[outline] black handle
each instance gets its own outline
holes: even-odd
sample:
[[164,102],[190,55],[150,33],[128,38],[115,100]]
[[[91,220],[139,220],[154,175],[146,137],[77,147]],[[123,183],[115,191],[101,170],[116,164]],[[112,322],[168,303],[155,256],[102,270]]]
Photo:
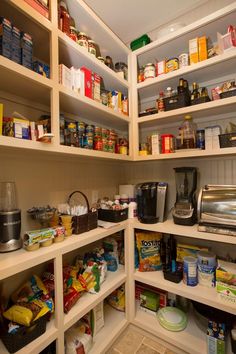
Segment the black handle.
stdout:
[[71,193],[68,198],[68,203],[70,206],[70,200],[72,196],[76,193],[77,193],[81,194],[84,198],[86,202],[88,213],[89,211],[89,204],[88,200],[86,196],[83,192],[79,191],[75,191]]

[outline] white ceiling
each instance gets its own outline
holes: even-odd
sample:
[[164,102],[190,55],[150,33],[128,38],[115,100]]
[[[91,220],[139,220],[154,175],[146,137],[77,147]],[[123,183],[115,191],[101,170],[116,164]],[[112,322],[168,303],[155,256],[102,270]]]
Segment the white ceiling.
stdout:
[[168,22],[173,21],[178,17],[190,10],[195,8],[204,2],[204,0],[136,0],[84,0],[97,14],[120,38],[124,43],[128,43],[143,34],[151,31],[159,27]]

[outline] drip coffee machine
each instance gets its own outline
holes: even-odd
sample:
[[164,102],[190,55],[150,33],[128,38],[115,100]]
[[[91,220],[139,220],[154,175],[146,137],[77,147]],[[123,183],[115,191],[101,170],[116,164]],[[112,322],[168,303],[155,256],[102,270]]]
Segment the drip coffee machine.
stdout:
[[0,252],[9,252],[21,248],[22,242],[20,235],[21,229],[21,210],[17,208],[15,182],[1,182],[0,185]]
[[195,224],[197,218],[196,207],[196,202],[195,193],[197,185],[197,169],[194,167],[181,167],[179,168],[174,168],[175,172],[176,188],[176,200],[175,205],[172,212],[173,218],[175,224],[186,225],[190,226]]

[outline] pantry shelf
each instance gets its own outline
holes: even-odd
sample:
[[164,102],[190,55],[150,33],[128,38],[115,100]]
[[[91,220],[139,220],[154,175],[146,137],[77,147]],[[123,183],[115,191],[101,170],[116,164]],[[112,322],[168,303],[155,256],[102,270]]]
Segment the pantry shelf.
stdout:
[[226,114],[232,112],[232,110],[236,108],[236,96],[230,97],[213,101],[208,102],[186,107],[164,112],[160,112],[156,114],[138,118],[138,124],[146,128],[154,125],[154,123],[161,124],[166,124],[177,121],[179,117],[182,117],[187,114],[191,114],[194,119],[201,118],[204,116],[214,116],[222,114]]
[[123,79],[119,76],[111,69],[104,64],[99,61],[96,57],[88,52],[85,48],[81,46],[71,39],[65,34],[58,29],[59,47],[59,56],[60,64],[62,63],[68,67],[75,66],[73,67],[78,68],[84,66],[100,75],[103,79],[104,84],[106,90],[116,90],[120,91],[127,96],[128,92],[129,84],[127,80]]
[[207,77],[207,81],[215,79],[219,80],[219,73],[222,73],[221,76],[226,76],[230,74],[234,71],[236,56],[236,48],[232,48],[232,49],[222,54],[200,62],[188,66],[154,78],[147,79],[143,82],[137,84],[137,90],[139,90],[140,99],[142,100],[152,96],[155,92],[163,91],[167,86],[176,87],[178,82],[178,78],[181,77],[188,80],[189,83],[193,82],[204,83],[205,86],[206,77]]
[[126,274],[123,266],[119,266],[119,269],[115,272],[108,272],[107,277],[105,281],[101,286],[101,288],[99,292],[95,294],[91,294],[87,293],[83,295],[73,307],[68,314],[64,315],[64,329],[65,331],[73,325],[77,321],[103,300],[113,291],[116,289],[126,281]]
[[125,317],[125,313],[114,309],[110,306],[105,304],[104,309],[104,319],[105,325],[93,339],[93,346],[89,353],[89,354],[93,354],[102,353],[109,348],[112,342],[120,335],[123,330],[127,327],[128,323],[127,319]]
[[219,234],[210,233],[206,232],[199,232],[197,229],[197,225],[191,226],[183,226],[175,224],[171,218],[162,223],[150,224],[145,224],[141,223],[135,218],[132,222],[132,226],[135,228],[145,230],[160,232],[168,234],[172,234],[176,235],[185,236],[189,238],[194,238],[202,240],[207,240],[216,242],[220,242],[235,245],[236,241],[235,236],[231,236]]
[[97,124],[101,124],[121,130],[127,131],[128,125],[131,121],[129,117],[121,113],[119,113],[108,107],[85,96],[83,96],[59,84],[60,100],[60,107],[62,112],[73,114],[78,117],[82,117]]
[[167,291],[187,298],[211,306],[236,315],[236,308],[235,304],[229,301],[221,299],[215,288],[209,288],[205,286],[198,285],[194,287],[189,286],[185,285],[182,281],[177,284],[173,282],[164,279],[163,273],[162,271],[148,272],[142,272],[136,271],[134,274],[134,278],[135,280]]
[[[51,343],[58,338],[58,330],[55,326],[55,320],[50,320],[47,324],[46,332],[30,343],[17,352],[14,353],[17,354],[32,354],[39,353]],[[8,350],[5,347],[1,340],[0,341],[0,353],[3,354],[9,354]]]
[[37,102],[49,106],[50,104],[50,92],[53,86],[53,82],[49,79],[44,77],[37,73],[28,69],[23,66],[16,63],[0,55],[0,75],[1,79],[0,84],[0,90],[25,98],[29,101]]
[[35,22],[39,25],[45,29],[49,31],[52,31],[52,22],[42,15],[36,10],[31,6],[26,3],[25,1],[13,0],[8,0],[8,1],[12,7],[13,6],[19,11],[25,14],[31,21]]

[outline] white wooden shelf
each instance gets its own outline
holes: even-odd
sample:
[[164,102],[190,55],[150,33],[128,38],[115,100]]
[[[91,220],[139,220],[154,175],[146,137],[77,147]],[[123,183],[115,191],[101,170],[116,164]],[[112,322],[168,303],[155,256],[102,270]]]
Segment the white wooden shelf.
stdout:
[[230,113],[236,109],[236,96],[232,96],[234,97],[230,97],[200,104],[185,107],[177,109],[146,116],[137,118],[138,124],[143,127],[149,127],[155,124],[167,124],[175,121],[179,121],[180,118],[183,119],[183,116],[187,114],[191,114],[194,120],[195,119],[205,116],[213,116]]
[[50,91],[53,87],[53,83],[51,79],[46,78],[35,72],[0,55],[0,90],[19,96],[19,95],[23,98],[27,98],[27,100],[40,103],[49,106],[50,104]]
[[235,304],[222,300],[217,293],[215,288],[210,288],[200,285],[193,287],[185,285],[182,281],[177,284],[168,280],[164,279],[163,273],[162,271],[148,272],[142,272],[136,271],[134,275],[135,280],[167,291],[187,298],[207,305],[213,307],[217,308],[222,310],[236,315],[236,308]]
[[[58,330],[55,326],[55,322],[52,318],[47,324],[46,332],[30,343],[15,353],[16,354],[35,354],[40,352],[50,344],[57,338],[58,334]],[[9,354],[8,350],[5,347],[2,341],[0,339],[0,353],[3,354]]]
[[203,240],[206,240],[215,242],[228,243],[236,246],[236,237],[205,232],[199,232],[197,229],[197,223],[193,226],[183,226],[175,224],[172,219],[167,220],[163,223],[149,224],[140,223],[137,219],[133,219],[132,224],[133,227],[139,229],[153,231],[182,236]]
[[131,121],[129,117],[121,113],[117,112],[110,108],[94,100],[80,94],[61,85],[59,85],[60,97],[60,105],[61,111],[73,114],[80,117],[86,118],[98,124],[102,124],[106,126],[111,126],[120,130],[126,130],[127,132],[128,125]]
[[117,338],[126,327],[128,324],[128,322],[125,316],[125,313],[112,308],[112,307],[105,303],[104,308],[104,321],[105,325],[104,326],[93,339],[93,346],[89,354],[93,354],[102,353],[108,349],[113,341]]
[[100,291],[96,294],[91,294],[87,293],[82,296],[73,307],[69,312],[69,313],[64,315],[64,329],[65,331],[73,325],[77,321],[103,300],[113,291],[116,289],[126,281],[126,274],[123,267],[119,265],[119,269],[115,272],[107,272],[107,278],[101,286]]
[[[219,80],[220,75],[224,76],[232,74],[232,78],[234,77],[232,73],[234,72],[235,63],[236,59],[236,48],[234,48],[221,55],[216,56],[206,60],[166,74],[156,77],[152,79],[147,79],[143,82],[137,84],[137,88],[141,100],[146,99],[153,96],[159,92],[164,90],[168,86],[177,87],[178,83],[178,78],[182,77],[188,80],[190,86],[192,82],[198,82],[202,86],[204,86],[206,82],[206,77],[208,81],[215,79]],[[200,83],[204,83],[203,85]]]
[[193,354],[207,354],[206,334],[200,330],[191,314],[192,313],[188,313],[188,322],[187,326],[184,331],[176,332],[172,332],[167,330],[160,325],[156,316],[152,314],[147,313],[142,310],[137,310],[136,315],[134,319],[133,324],[149,332],[153,335],[155,335],[165,341],[170,343],[175,346],[181,348],[185,352]]
[[61,243],[56,243],[48,247],[43,247],[36,251],[29,252],[22,248],[14,252],[14,257],[12,257],[12,253],[5,253],[1,254],[0,261],[0,267],[1,271],[0,276],[0,280],[11,276],[15,274],[23,271],[37,265],[48,261],[79,248],[106,237],[112,234],[125,229],[127,225],[127,221],[124,221],[115,226],[111,228],[107,229],[98,228],[82,234],[78,235],[73,235],[67,238]]

